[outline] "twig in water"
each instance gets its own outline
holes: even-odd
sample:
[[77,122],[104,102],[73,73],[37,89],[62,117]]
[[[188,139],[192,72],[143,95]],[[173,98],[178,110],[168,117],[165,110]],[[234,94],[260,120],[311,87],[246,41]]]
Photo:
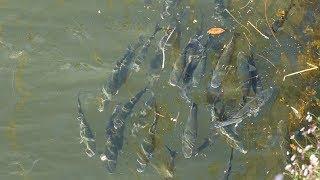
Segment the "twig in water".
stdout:
[[249,29],[238,21],[231,13],[228,9],[224,9],[235,21],[236,22],[241,26],[245,28],[249,33],[251,35],[252,35]]
[[247,21],[256,31],[266,39],[269,39],[269,37],[265,35],[255,26],[249,21]]
[[[161,69],[164,69],[165,59],[165,48],[167,45],[167,43],[171,37],[176,28],[175,26],[171,31],[169,35],[168,33],[168,37],[166,34],[161,40],[160,39],[159,45],[158,45],[162,52],[163,57]],[[165,38],[166,37],[165,41],[164,39],[163,38]],[[162,41],[164,40],[164,42]],[[163,45],[162,43],[163,42]]]
[[243,9],[249,5],[249,4],[253,2],[253,0],[250,0],[246,3],[247,4],[239,9]]
[[263,56],[259,54],[256,55],[260,57],[261,57],[270,63],[274,68],[278,70],[276,67],[270,60]]
[[246,40],[247,40],[249,45],[249,49],[251,49],[252,45],[250,42],[250,41],[245,32],[242,33],[245,35]]
[[312,67],[304,70],[303,70],[288,74],[284,76],[283,81],[285,81],[285,78],[288,77],[298,74],[302,74],[301,73],[313,70],[318,69],[318,66],[312,65],[314,64],[306,63],[310,66]]

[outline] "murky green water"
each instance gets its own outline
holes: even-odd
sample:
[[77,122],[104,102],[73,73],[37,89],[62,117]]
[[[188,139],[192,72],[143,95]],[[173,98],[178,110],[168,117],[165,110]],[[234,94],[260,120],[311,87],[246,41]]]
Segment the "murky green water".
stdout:
[[[157,3],[149,9],[144,8],[143,0],[96,0],[92,1],[78,0],[0,0],[0,38],[2,47],[0,49],[0,97],[1,101],[0,106],[0,179],[14,180],[19,179],[35,180],[68,179],[88,180],[95,179],[163,179],[153,167],[149,166],[143,174],[136,173],[136,155],[139,139],[131,136],[132,123],[128,126],[125,139],[125,144],[118,160],[117,174],[109,175],[98,158],[87,158],[83,151],[83,146],[79,144],[79,125],[76,119],[76,96],[79,90],[90,91],[86,96],[85,109],[90,124],[96,133],[98,150],[102,151],[104,147],[104,129],[115,102],[111,103],[109,110],[101,113],[97,111],[95,98],[113,67],[115,62],[123,53],[128,44],[135,42],[140,34],[148,36],[152,32],[155,22],[159,22],[161,6]],[[232,170],[231,179],[271,179],[277,174],[282,172],[283,164],[282,153],[278,144],[277,126],[279,121],[285,119],[289,109],[277,101],[267,109],[263,116],[247,123],[238,130],[249,152],[244,155],[235,150]],[[278,48],[275,40],[265,40],[247,21],[251,22],[259,28],[265,29],[264,2],[254,2],[246,6],[246,2],[233,0],[229,9],[241,23],[250,30],[249,41],[257,45],[263,55],[270,59],[273,65],[265,60],[258,64],[267,86],[273,83],[277,86],[288,88],[295,79],[290,79],[287,84],[279,83],[275,68],[285,67],[287,73],[304,68],[294,64],[295,60],[290,58],[300,46],[290,36],[300,36],[296,33],[299,20],[290,20],[278,37],[283,49]],[[179,97],[178,90],[168,85],[167,81],[174,59],[167,58],[165,70],[161,74],[162,80],[156,86],[156,95],[160,100],[161,111],[164,115],[159,125],[159,145],[152,163],[160,167],[169,157],[163,145],[167,144],[179,151],[181,142],[181,132],[189,110],[184,101]],[[175,179],[217,179],[222,177],[229,158],[230,147],[220,137],[217,142],[198,156],[188,159],[179,157],[176,162]],[[138,73],[132,73],[126,83],[121,89],[117,100],[124,102],[144,86],[146,69],[142,68]],[[198,24],[192,22],[200,11],[211,18],[210,0],[200,1],[190,1],[190,7],[196,11],[190,15],[189,31],[182,35],[182,47],[190,38]],[[200,91],[196,95],[199,106],[199,118],[200,125],[199,142],[208,135],[210,115]],[[226,81],[226,96],[232,102],[237,102],[240,92],[234,91],[239,85],[235,76],[230,73],[230,77]],[[267,12],[271,22],[278,9],[283,9],[288,4],[270,0]],[[237,42],[236,51],[248,49],[248,41],[243,37]],[[289,59],[288,64],[280,61],[281,57],[280,52],[286,52]],[[179,111],[180,115],[176,125],[169,119],[176,116]],[[295,10],[290,13],[295,18],[299,17]],[[155,45],[153,45],[148,57],[154,53]],[[235,23],[242,33],[247,31]],[[266,55],[262,52],[265,48],[269,48]],[[210,27],[210,19],[205,26]],[[161,37],[157,35],[156,42]]]

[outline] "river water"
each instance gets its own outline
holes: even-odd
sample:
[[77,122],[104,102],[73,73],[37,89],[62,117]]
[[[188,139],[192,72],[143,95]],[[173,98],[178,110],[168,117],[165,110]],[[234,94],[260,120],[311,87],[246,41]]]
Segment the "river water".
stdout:
[[[145,8],[144,0],[23,0],[0,0],[0,38],[1,42],[0,55],[0,81],[1,85],[0,104],[0,179],[12,180],[75,179],[80,180],[103,179],[164,179],[158,171],[168,160],[168,154],[163,145],[167,145],[180,152],[182,128],[189,111],[187,104],[180,98],[178,90],[167,83],[173,60],[169,54],[161,76],[162,80],[156,86],[156,93],[163,116],[158,127],[158,146],[151,164],[142,175],[136,172],[136,153],[140,139],[131,135],[132,122],[127,128],[124,146],[119,156],[116,174],[108,174],[98,156],[91,159],[85,155],[79,137],[79,125],[77,120],[76,95],[81,90],[87,92],[84,98],[86,116],[96,135],[98,151],[103,151],[105,125],[116,102],[112,102],[108,110],[103,112],[97,112],[96,96],[113,68],[116,60],[121,57],[128,45],[137,41],[139,35],[147,36],[152,33],[155,23],[160,21],[161,1],[154,1],[150,8]],[[249,43],[256,44],[263,57],[258,65],[263,75],[265,86],[274,85],[286,93],[288,88],[299,88],[299,85],[292,85],[296,79],[288,77],[288,81],[282,82],[283,75],[275,75],[276,69],[286,70],[285,74],[308,67],[299,64],[296,58],[297,53],[303,50],[306,38],[302,37],[303,23],[308,24],[303,19],[306,7],[297,7],[290,11],[289,18],[283,29],[277,36],[281,49],[273,37],[267,40],[247,22],[249,21],[260,30],[266,29],[265,22],[265,11],[271,23],[279,9],[285,9],[289,3],[269,0],[266,12],[264,2],[232,0],[229,4],[228,10],[241,25],[234,21],[234,26],[242,32],[246,32],[250,39],[242,38],[236,43],[236,51],[248,49]],[[264,110],[263,115],[245,123],[238,131],[249,153],[243,154],[235,150],[230,179],[271,179],[284,170],[283,154],[279,144],[280,138],[277,133],[278,121],[286,119],[290,109],[278,101],[279,97],[274,97],[274,101]],[[176,159],[174,179],[218,179],[222,177],[230,155],[230,146],[221,138],[217,138],[215,143],[195,157],[185,160],[181,155]],[[200,22],[198,12],[202,13],[208,20],[212,15],[213,1],[205,0],[198,1],[190,0],[189,5],[194,12],[188,16],[189,22],[184,29],[190,28],[190,32],[186,31],[182,36],[182,48],[189,39]],[[147,69],[143,67],[138,73],[132,72],[117,96],[117,101],[125,102],[130,97],[145,86]],[[201,92],[196,95],[199,106],[198,118],[200,130],[198,134],[199,144],[208,135],[210,115]],[[235,90],[239,85],[231,71],[225,85],[225,93],[231,103],[236,102],[240,92]],[[156,45],[152,45],[148,58],[152,56]],[[177,123],[170,121],[180,113]],[[209,19],[205,26],[211,28]],[[299,92],[294,89],[292,93]],[[159,41],[160,35],[155,40]]]

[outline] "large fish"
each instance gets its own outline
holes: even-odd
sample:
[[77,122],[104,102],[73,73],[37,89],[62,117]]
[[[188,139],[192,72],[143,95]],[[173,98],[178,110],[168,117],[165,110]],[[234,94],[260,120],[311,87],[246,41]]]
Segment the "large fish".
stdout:
[[284,10],[283,14],[278,18],[280,19],[275,20],[272,24],[271,28],[274,33],[278,32],[281,28],[287,19],[288,17],[289,12],[295,5],[293,0],[291,0],[289,5],[286,10]]
[[217,132],[221,135],[230,146],[242,153],[245,154],[247,153],[247,151],[244,147],[242,142],[240,138],[234,130],[234,126],[233,125],[230,125],[226,126],[219,128]]
[[261,95],[259,94],[263,91],[263,87],[261,79],[259,74],[258,73],[257,69],[253,56],[253,54],[251,54],[248,60],[248,62],[250,69],[250,79],[251,83],[250,83],[254,92],[257,95]]
[[130,70],[135,56],[136,51],[143,43],[140,37],[138,44],[137,42],[133,47],[129,46],[126,51],[125,55],[117,62],[116,66],[113,70],[111,75],[108,78],[102,89],[102,92],[105,97],[105,101],[110,101],[111,97],[117,94],[120,88],[125,82],[129,75]]
[[91,129],[89,124],[85,118],[82,108],[80,100],[80,91],[77,96],[77,105],[78,111],[77,120],[79,121],[80,129],[80,144],[84,144],[85,148],[85,153],[88,155],[86,156],[92,157],[95,155],[96,147],[95,137]]
[[142,143],[140,146],[141,152],[138,153],[137,166],[137,172],[141,172],[140,173],[144,171],[147,165],[150,161],[153,155],[154,149],[155,151],[156,141],[156,130],[159,118],[159,114],[158,109],[156,104],[154,103],[155,112],[154,119],[154,120],[150,128],[149,129],[147,136],[144,138]]
[[145,61],[148,51],[149,48],[153,39],[154,39],[157,33],[162,29],[159,24],[156,24],[154,31],[147,41],[143,44],[140,50],[137,54],[136,61],[135,59],[135,63],[138,67],[137,70],[139,70],[140,65]]
[[147,88],[145,88],[141,90],[134,96],[125,104],[123,106],[117,117],[114,120],[114,128],[117,129],[121,128],[124,124],[127,118],[132,112],[133,109],[136,104],[147,90]]
[[195,37],[191,38],[186,46],[182,52],[182,53],[175,63],[174,63],[172,71],[170,75],[169,84],[173,86],[179,86],[181,81],[182,80],[183,80],[182,84],[185,84],[189,82],[192,78],[193,73],[195,70],[199,62],[203,55],[204,48],[200,41],[199,40],[203,37],[201,36],[195,35]]
[[182,137],[182,152],[185,158],[189,158],[193,156],[195,154],[196,150],[196,145],[198,126],[197,114],[198,108],[196,104],[197,103],[192,103],[192,106],[191,106],[189,115],[187,121],[185,125],[184,131]]
[[145,92],[146,92],[147,88],[144,88],[144,89],[140,91],[125,104],[121,106],[119,105],[116,106],[110,118],[106,128],[106,139],[105,150],[104,154],[101,154],[100,159],[104,162],[107,169],[109,173],[114,173],[116,169],[118,155],[120,150],[122,149],[124,136],[125,122],[126,122],[128,117],[131,113],[133,109],[136,104],[140,99]]
[[244,52],[240,51],[237,56],[237,69],[239,80],[241,81],[242,99],[243,102],[241,103],[245,104],[249,95],[250,91],[251,83],[252,82],[250,78],[250,65],[248,61],[248,57],[246,56]]
[[223,78],[226,73],[228,68],[231,62],[231,58],[233,54],[235,45],[236,38],[240,35],[238,33],[234,33],[231,38],[231,39],[225,47],[220,57],[219,58],[218,63],[216,65],[215,70],[220,73],[221,78],[222,76]]
[[222,82],[222,81],[218,72],[214,69],[212,69],[211,74],[211,80],[209,82],[207,89],[207,97],[209,104],[214,104],[220,100],[223,93]]
[[262,91],[260,95],[253,98],[249,101],[235,113],[227,118],[225,121],[216,121],[214,125],[217,128],[224,127],[222,126],[227,126],[233,124],[238,124],[244,120],[245,119],[252,116],[257,117],[262,107],[267,103],[268,103],[271,98],[271,97],[275,95],[275,88],[273,87],[271,87],[267,89],[263,91]]
[[159,79],[161,70],[162,63],[163,59],[163,54],[162,52],[158,47],[153,58],[151,58],[149,68],[148,77],[151,85],[153,85],[155,81]]
[[191,102],[190,97],[191,88],[193,85],[193,81],[192,83],[193,77],[194,72],[197,67],[198,64],[201,59],[202,58],[198,55],[189,55],[188,61],[189,61],[185,68],[185,69],[182,74],[181,81],[180,90],[181,88],[181,97],[187,101],[187,102]]
[[208,63],[208,56],[211,49],[212,42],[212,38],[208,37],[205,44],[203,46],[203,52],[199,63],[198,64],[197,68],[195,70],[193,77],[193,86],[196,87],[200,84],[201,79],[205,77],[205,75]]

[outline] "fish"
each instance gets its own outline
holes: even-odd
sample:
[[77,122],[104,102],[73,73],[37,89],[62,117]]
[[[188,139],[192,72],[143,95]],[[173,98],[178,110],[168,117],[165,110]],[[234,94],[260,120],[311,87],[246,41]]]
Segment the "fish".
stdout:
[[80,91],[77,96],[77,104],[78,114],[76,119],[78,120],[80,127],[80,144],[84,144],[85,148],[85,152],[88,157],[93,157],[96,153],[96,141],[95,136],[89,124],[86,119],[83,111],[82,108],[80,100]]
[[118,105],[115,107],[106,127],[106,131],[105,135],[106,139],[105,148],[105,152],[102,154],[100,156],[101,161],[106,163],[105,164],[106,168],[109,173],[114,173],[116,169],[118,155],[123,146],[124,137],[125,123],[126,122],[128,117],[131,113],[133,109],[136,104],[140,99],[145,92],[146,92],[147,88],[145,88],[141,90],[126,103],[123,105]]
[[227,125],[229,126],[225,126],[218,129],[218,134],[222,136],[229,145],[233,148],[244,154],[245,154],[249,151],[245,149],[242,142],[236,132],[234,132],[234,126],[232,125]]
[[154,55],[151,59],[149,65],[149,70],[147,74],[147,76],[149,83],[150,86],[153,86],[155,81],[156,82],[159,79],[161,70],[161,68],[163,57],[162,51],[158,48],[157,48]]
[[156,136],[156,130],[159,119],[159,115],[158,110],[156,103],[154,103],[154,107],[155,111],[154,120],[152,124],[149,129],[147,136],[144,138],[142,143],[140,146],[141,151],[142,152],[138,153],[137,166],[137,172],[142,173],[145,169],[147,165],[150,161],[153,156],[153,153],[155,149],[156,145],[156,139],[155,134]]
[[191,102],[189,95],[190,96],[191,87],[193,86],[193,81],[192,83],[193,78],[193,74],[200,60],[200,57],[197,55],[189,55],[188,61],[189,61],[185,68],[184,72],[182,74],[181,81],[181,85],[179,86],[181,90],[181,97],[187,101],[187,102]]
[[238,124],[242,122],[245,119],[253,116],[254,117],[258,116],[259,112],[264,105],[270,100],[273,95],[275,95],[275,88],[273,87],[271,87],[267,89],[263,91],[262,91],[260,95],[253,98],[249,101],[241,108],[235,113],[228,117],[227,118],[226,120],[222,122],[220,121],[216,121],[214,126],[217,128],[234,124]]
[[223,179],[226,180],[228,180],[231,173],[232,164],[233,156],[233,148],[231,148],[230,158],[229,158],[227,170],[225,171]]
[[192,75],[198,64],[203,54],[204,48],[200,41],[199,40],[203,37],[201,36],[195,35],[194,37],[190,39],[188,43],[182,52],[182,53],[179,58],[175,61],[171,74],[170,73],[169,84],[172,86],[178,86],[181,81],[182,78],[183,80],[183,84],[186,84],[192,77],[188,76],[188,73]]
[[205,149],[210,146],[214,143],[214,139],[218,137],[219,136],[221,137],[233,148],[244,154],[248,153],[247,152],[240,138],[237,133],[236,133],[233,125],[230,125],[217,128],[214,125],[216,121],[224,121],[226,116],[225,115],[224,110],[224,106],[222,103],[222,107],[217,107],[220,105],[218,104],[214,104],[213,106],[212,104],[210,108],[211,112],[211,123],[210,132],[207,138],[206,137],[204,141],[197,149],[196,154],[198,154]]
[[172,86],[178,86],[178,82],[181,75],[187,63],[187,46],[182,52],[180,55],[180,56],[175,62],[173,65],[172,72],[171,71],[169,79],[168,83]]
[[185,125],[184,131],[182,137],[182,152],[185,158],[190,158],[195,154],[196,150],[196,143],[198,131],[198,122],[197,117],[198,107],[196,103],[192,103],[187,121]]
[[113,120],[115,130],[121,128],[124,124],[127,118],[132,112],[133,109],[136,104],[141,98],[143,95],[147,90],[147,88],[145,88],[141,90],[134,96],[125,104],[123,106],[117,117]]
[[271,28],[273,32],[274,33],[278,32],[281,28],[287,19],[288,17],[288,15],[290,11],[295,5],[294,1],[292,0],[291,0],[289,5],[285,11],[284,11],[283,15],[280,16],[279,19],[276,20],[272,23]]
[[258,95],[263,91],[263,87],[261,79],[259,74],[258,73],[256,65],[254,59],[253,55],[252,53],[248,60],[249,65],[250,69],[250,79],[252,88],[255,94]]
[[149,112],[153,109],[155,102],[155,97],[153,92],[151,91],[150,95],[146,100],[143,106],[138,114],[138,122],[134,122],[133,125],[133,127],[131,131],[132,132],[131,134],[136,137],[136,133],[138,133],[140,129],[145,128],[148,123],[146,120],[146,117],[151,113]]
[[218,72],[214,69],[212,69],[211,72],[211,79],[207,87],[207,98],[210,105],[214,104],[220,100],[222,96],[223,93],[222,82],[221,78]]
[[225,47],[220,57],[219,58],[218,63],[216,65],[215,70],[220,73],[221,78],[222,76],[223,78],[227,71],[227,67],[229,66],[231,62],[231,58],[233,54],[235,45],[236,38],[239,36],[239,33],[234,33],[231,38],[231,39]]
[[133,47],[128,47],[123,58],[118,61],[116,66],[113,70],[111,75],[107,78],[107,80],[102,89],[102,93],[105,97],[104,101],[110,101],[112,97],[112,96],[116,95],[121,87],[125,82],[129,75],[130,70],[134,59],[136,50],[144,43],[140,37],[139,40]]
[[140,50],[137,54],[135,62],[136,67],[137,65],[137,70],[139,70],[139,68],[144,61],[145,61],[148,51],[149,48],[153,39],[154,39],[157,33],[161,30],[162,30],[162,29],[159,24],[156,24],[154,31],[147,41],[143,44]]
[[245,104],[249,95],[251,86],[251,75],[249,66],[248,58],[243,51],[240,51],[237,56],[237,69],[239,80],[241,81],[242,97],[242,104]]
[[203,46],[203,50],[201,58],[199,63],[198,64],[197,68],[195,70],[193,78],[193,86],[196,87],[200,84],[201,79],[205,77],[206,73],[206,71],[208,63],[208,56],[209,52],[211,49],[212,39],[209,37],[208,37],[205,44]]
[[110,174],[114,173],[116,169],[118,154],[121,149],[122,149],[123,143],[124,131],[124,127],[123,127],[119,130],[120,129],[116,130],[115,131],[113,122],[115,117],[120,113],[122,106],[123,105],[120,104],[116,105],[107,125],[106,128],[105,139],[106,137],[105,147],[105,151],[100,156],[101,161],[105,163],[105,166],[107,170]]

